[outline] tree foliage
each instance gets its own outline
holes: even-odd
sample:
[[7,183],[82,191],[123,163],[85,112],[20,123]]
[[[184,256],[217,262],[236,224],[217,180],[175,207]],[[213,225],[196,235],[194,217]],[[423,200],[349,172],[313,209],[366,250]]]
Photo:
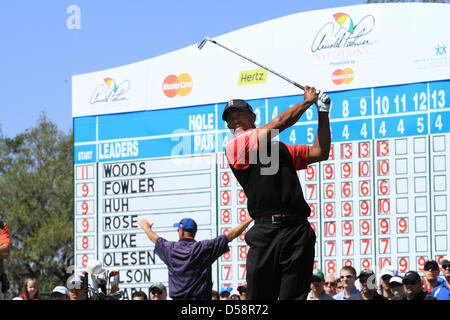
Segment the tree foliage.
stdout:
[[12,285],[13,295],[17,294],[26,278],[31,277],[37,278],[41,292],[51,291],[55,285],[64,285],[65,281],[69,275],[65,272],[73,260],[73,204],[72,200],[73,188],[73,133],[64,134],[45,115],[41,115],[36,126],[29,129],[13,138],[5,138],[0,130],[0,212],[9,229],[12,242],[12,248],[10,258],[5,261],[8,276]]

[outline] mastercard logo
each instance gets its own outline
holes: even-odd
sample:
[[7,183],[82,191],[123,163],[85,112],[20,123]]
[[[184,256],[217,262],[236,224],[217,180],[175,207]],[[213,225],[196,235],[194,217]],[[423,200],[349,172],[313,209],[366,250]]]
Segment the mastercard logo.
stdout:
[[178,95],[180,96],[184,96],[188,95],[191,91],[193,86],[193,82],[191,77],[188,73],[183,73],[178,76],[174,75],[170,75],[165,78],[163,82],[162,88],[165,95],[170,98],[174,97]]
[[347,68],[343,69],[338,69],[333,72],[331,78],[334,84],[339,85],[343,83],[348,84],[352,82],[354,78],[354,71],[350,68]]

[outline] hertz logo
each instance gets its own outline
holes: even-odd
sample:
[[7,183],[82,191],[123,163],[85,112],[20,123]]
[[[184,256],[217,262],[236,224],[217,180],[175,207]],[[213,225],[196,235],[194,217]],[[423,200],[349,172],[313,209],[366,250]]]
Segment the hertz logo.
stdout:
[[187,73],[183,73],[178,76],[174,75],[170,75],[166,77],[163,83],[162,88],[165,95],[170,98],[177,96],[175,95],[185,96],[189,94],[192,89],[193,85],[192,77]]
[[350,68],[347,68],[343,69],[338,69],[333,72],[331,76],[331,78],[334,84],[339,85],[343,83],[345,84],[349,84],[353,81],[354,77],[354,71]]
[[254,84],[265,83],[267,80],[267,70],[263,69],[257,69],[253,70],[241,71],[239,75],[239,79],[238,84],[239,86],[244,85]]

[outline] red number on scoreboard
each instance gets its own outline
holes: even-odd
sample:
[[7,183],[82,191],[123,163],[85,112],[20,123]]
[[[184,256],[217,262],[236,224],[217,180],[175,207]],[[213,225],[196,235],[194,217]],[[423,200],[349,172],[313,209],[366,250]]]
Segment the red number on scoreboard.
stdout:
[[307,193],[307,200],[311,200],[316,199],[316,193],[315,195],[316,189],[316,185],[312,184],[313,185],[306,185]]
[[380,253],[385,254],[390,253],[390,249],[389,245],[390,243],[389,239],[380,239],[380,244],[381,242],[380,249]]
[[328,237],[333,237],[335,235],[336,231],[336,227],[335,222],[325,222],[325,236]]
[[352,215],[352,202],[343,202],[342,207],[342,212],[344,217],[348,217]]
[[326,184],[325,187],[325,197],[330,199],[334,198],[335,194],[334,188],[334,184]]
[[344,243],[344,255],[345,255],[349,256],[348,255],[352,254],[352,247],[353,241],[351,240],[345,240]]
[[221,176],[221,185],[225,187],[230,185],[231,179],[230,181],[230,177],[231,177],[229,172],[223,172]]
[[370,182],[368,181],[364,181],[360,182],[360,195],[362,196],[366,196],[370,195]]
[[370,229],[370,221],[368,220],[362,220],[360,223],[360,230],[362,235],[369,235],[371,233]]
[[341,147],[341,158],[344,159],[350,159],[352,156],[352,145],[350,144],[342,144]]
[[325,206],[325,216],[328,218],[334,217],[335,212],[335,208],[334,203],[326,203]]
[[379,214],[388,214],[390,211],[390,200],[388,199],[379,199],[379,211],[378,209]]
[[327,241],[326,243],[327,249],[328,249],[326,253],[327,253],[327,256],[334,256],[335,242],[333,241]]
[[333,143],[330,147],[329,160],[333,160],[335,159],[334,152],[334,146]]
[[361,242],[361,254],[364,255],[370,254],[369,247],[370,249],[370,244],[371,240],[369,239],[362,239]]
[[315,180],[315,168],[312,166],[308,166],[306,172],[306,179],[310,181],[313,180]]
[[369,214],[370,212],[370,205],[368,200],[362,200],[364,201],[360,201],[360,214],[363,216],[365,216]]
[[310,217],[312,219],[316,217],[316,215],[317,209],[316,211],[317,205],[315,204],[309,204],[310,210],[311,210]]
[[225,191],[221,193],[221,200],[222,198],[221,204],[225,206],[230,205],[231,201],[230,197],[230,193],[229,191]]
[[245,221],[247,218],[247,210],[242,208],[242,209],[239,210],[239,220],[241,223]]
[[328,261],[326,265],[327,267],[327,273],[330,274],[335,274],[336,272],[336,262],[332,260],[330,261]]
[[379,180],[378,182],[378,186],[379,194],[382,195],[388,195],[389,193],[389,184],[387,180]]
[[361,158],[365,158],[370,156],[370,144],[367,142],[363,142],[359,143],[359,157]]
[[89,194],[89,186],[87,184],[83,184],[82,187],[82,195],[83,197],[87,197]]
[[388,141],[378,141],[377,146],[377,155],[380,156],[385,156],[389,155],[389,145]]
[[351,197],[352,195],[352,183],[350,182],[346,182],[342,184],[342,195],[345,197]]
[[365,177],[370,176],[370,163],[368,162],[359,162],[359,176],[361,177]]
[[245,192],[243,190],[239,190],[238,193],[238,204],[245,204],[247,200]]
[[403,273],[409,270],[408,266],[409,264],[408,258],[404,257],[400,257],[398,261],[399,271]]
[[389,234],[389,219],[382,219],[379,221],[379,225],[380,233],[383,234]]
[[344,236],[348,236],[352,235],[353,231],[352,221],[344,221],[343,224],[343,234]]
[[389,173],[389,161],[387,160],[382,160],[378,161],[377,172],[378,170],[378,176],[382,176],[390,174]]
[[88,262],[89,260],[88,255],[84,254],[82,257],[82,260],[81,264],[83,267],[87,267]]
[[407,233],[408,231],[408,218],[400,218],[402,219],[398,219],[398,233]]
[[343,164],[342,165],[342,178],[350,178],[352,175],[352,167],[351,163],[345,163]]
[[230,210],[222,210],[222,222],[223,224],[227,224],[231,223],[231,214]]
[[325,179],[334,179],[334,165],[330,164],[331,165],[325,165],[324,170],[324,175]]

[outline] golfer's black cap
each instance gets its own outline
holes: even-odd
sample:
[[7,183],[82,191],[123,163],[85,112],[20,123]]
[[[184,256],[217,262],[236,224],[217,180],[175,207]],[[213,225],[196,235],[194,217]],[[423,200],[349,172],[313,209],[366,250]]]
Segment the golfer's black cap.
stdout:
[[233,99],[228,102],[225,107],[222,116],[222,118],[225,122],[229,112],[234,109],[249,111],[249,112],[253,113],[253,109],[252,108],[245,100],[239,99]]

